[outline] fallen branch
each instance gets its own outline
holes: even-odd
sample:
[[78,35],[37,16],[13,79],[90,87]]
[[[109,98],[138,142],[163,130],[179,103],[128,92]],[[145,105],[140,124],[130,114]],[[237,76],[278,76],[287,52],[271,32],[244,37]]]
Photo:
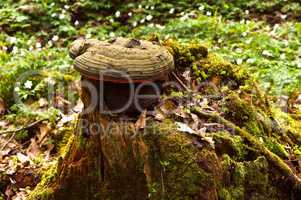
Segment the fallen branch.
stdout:
[[300,191],[301,191],[301,182],[300,178],[296,175],[294,173],[288,165],[278,156],[269,150],[259,141],[247,131],[242,129],[231,122],[220,116],[218,114],[212,113],[203,112],[203,111],[197,108],[191,110],[191,112],[195,114],[199,117],[201,118],[203,117],[210,118],[215,121],[221,123],[230,128],[234,130],[242,137],[249,141],[252,146],[256,149],[258,149],[261,154],[262,154],[276,167],[293,183],[294,188]]
[[1,131],[0,134],[13,133],[11,136],[1,148],[0,151],[2,151],[11,141],[15,136],[16,132],[20,132],[19,131],[27,129],[32,127],[45,120],[46,119],[40,119],[42,120],[38,120],[26,126],[18,128],[18,129],[11,130]]
[[183,88],[184,89],[189,92],[191,92],[191,91],[182,81],[174,72],[171,73],[172,75],[176,80]]

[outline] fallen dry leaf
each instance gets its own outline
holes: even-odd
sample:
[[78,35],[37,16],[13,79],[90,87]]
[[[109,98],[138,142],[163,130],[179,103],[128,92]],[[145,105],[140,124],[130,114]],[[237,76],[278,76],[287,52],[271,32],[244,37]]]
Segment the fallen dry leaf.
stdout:
[[40,150],[39,146],[34,138],[32,138],[31,141],[31,143],[26,152],[29,158],[32,159],[33,159],[40,154],[41,151]]
[[155,113],[154,114],[154,118],[159,121],[163,121],[165,118],[163,114],[158,111]]
[[178,127],[177,129],[178,131],[187,133],[192,134],[196,134],[196,131],[195,131],[188,126],[187,124],[180,122],[175,122],[175,123]]
[[5,114],[6,108],[4,100],[0,98],[0,116]]
[[51,128],[49,124],[45,123],[41,123],[39,127],[39,133],[37,135],[38,141],[37,139],[37,143],[40,147],[42,145],[45,140],[46,136],[48,135],[51,130]]
[[76,119],[77,114],[76,116],[76,114],[66,115],[62,114],[62,116],[60,120],[57,124],[58,129],[59,128],[63,127],[66,123],[73,121],[75,119]]
[[187,119],[189,116],[184,110],[183,106],[180,106],[174,110],[174,115],[179,118],[182,119]]
[[17,155],[16,155],[18,159],[21,163],[25,163],[30,162],[30,158],[27,156],[21,153],[17,153]]
[[36,171],[33,170],[35,169],[28,168],[24,168],[19,170],[13,175],[15,182],[16,180],[16,185],[20,188],[24,188],[28,186],[30,187],[34,187],[37,183],[39,179],[39,177]]
[[83,102],[79,99],[76,104],[72,109],[72,111],[76,113],[80,113],[84,107]]
[[136,131],[137,130],[144,129],[146,125],[146,111],[144,110],[140,115],[138,119],[135,124]]
[[39,101],[38,99],[39,107],[44,107],[48,105],[48,103],[47,99],[43,98],[40,98]]
[[4,120],[3,120],[1,121],[0,122],[0,128],[3,129],[7,129],[7,128],[9,124],[10,123]]
[[13,186],[10,184],[6,189],[5,194],[7,197],[7,199],[11,199],[11,198],[15,193],[13,190]]

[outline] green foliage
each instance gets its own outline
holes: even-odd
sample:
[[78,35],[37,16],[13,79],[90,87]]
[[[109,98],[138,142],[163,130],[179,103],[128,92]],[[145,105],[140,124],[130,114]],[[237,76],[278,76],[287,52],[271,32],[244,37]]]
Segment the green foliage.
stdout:
[[[157,35],[156,39],[164,40],[163,44],[169,46],[176,59],[176,66],[180,69],[192,67],[194,74],[199,81],[207,81],[215,75],[226,75],[235,80],[239,86],[250,73],[270,92],[279,95],[300,90],[301,86],[300,54],[301,36],[301,23],[295,20],[300,17],[300,3],[296,1],[273,0],[265,1],[254,0],[224,1],[212,1],[172,0],[156,1],[144,0],[136,1],[130,0],[125,3],[120,0],[109,1],[83,0],[76,0],[72,2],[63,0],[51,0],[47,1],[37,0],[15,1],[9,0],[1,2],[0,11],[0,95],[11,108],[10,118],[17,118],[16,113],[31,118],[39,118],[42,112],[26,114],[20,106],[12,106],[16,103],[13,97],[15,91],[22,101],[31,102],[47,96],[48,86],[54,83],[55,92],[65,97],[67,92],[57,83],[68,84],[79,79],[78,74],[72,69],[67,47],[76,37],[83,36],[87,38],[95,37],[101,39],[119,36],[146,38],[150,35]],[[23,73],[32,70],[39,70],[39,75],[28,77],[21,81],[17,80]],[[264,21],[266,16],[275,15],[271,12],[279,11],[285,20],[275,16],[272,24],[270,20]],[[250,121],[248,126],[256,132],[262,131],[257,125]],[[75,91],[71,96],[71,101],[76,101],[77,96]],[[207,56],[208,51],[218,53],[221,57],[211,53]],[[239,70],[243,67],[236,65],[243,65],[247,70]],[[45,111],[45,117],[50,115]],[[180,42],[175,42],[174,37]],[[224,58],[231,62],[226,62]],[[201,61],[196,63],[196,59]]]

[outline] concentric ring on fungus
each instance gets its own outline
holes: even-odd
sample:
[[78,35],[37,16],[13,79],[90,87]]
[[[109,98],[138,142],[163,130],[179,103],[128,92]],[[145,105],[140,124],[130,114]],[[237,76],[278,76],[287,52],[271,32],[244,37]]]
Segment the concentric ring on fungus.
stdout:
[[[129,79],[134,82],[154,81],[164,79],[169,72],[174,69],[174,64],[173,57],[166,48],[148,41],[124,38],[116,38],[111,40],[101,41],[94,39],[79,39],[73,42],[70,49],[70,55],[74,60],[74,65],[75,69],[88,78],[97,80],[102,78],[105,81],[124,83],[128,82]],[[124,78],[125,74],[128,78]]]

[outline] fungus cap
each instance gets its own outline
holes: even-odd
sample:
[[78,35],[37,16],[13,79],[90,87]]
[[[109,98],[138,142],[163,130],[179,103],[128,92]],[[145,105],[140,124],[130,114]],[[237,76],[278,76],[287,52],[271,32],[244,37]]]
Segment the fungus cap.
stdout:
[[91,79],[102,79],[106,81],[125,83],[130,81],[137,82],[153,81],[158,80],[165,79],[167,75],[174,67],[174,63],[173,56],[169,53],[167,49],[157,44],[155,44],[149,41],[124,38],[115,38],[107,41],[101,41],[94,39],[79,39],[74,41],[71,46],[69,51],[70,55],[74,60],[74,65],[75,69],[85,76]]

